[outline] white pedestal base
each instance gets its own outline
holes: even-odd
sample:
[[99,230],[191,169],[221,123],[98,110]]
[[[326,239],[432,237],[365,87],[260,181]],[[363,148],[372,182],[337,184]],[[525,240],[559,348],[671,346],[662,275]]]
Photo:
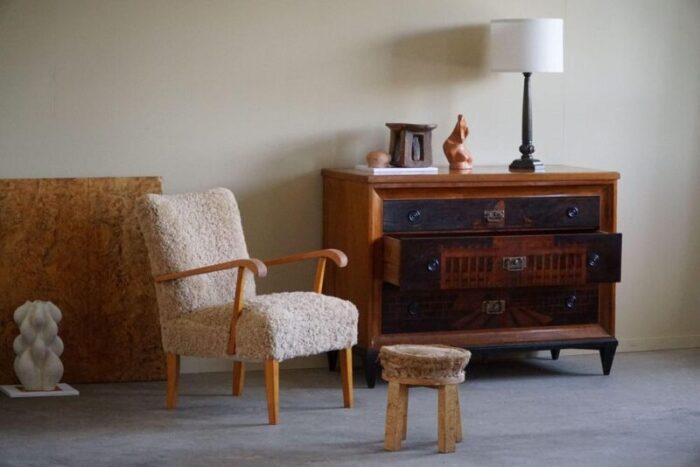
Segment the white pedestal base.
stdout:
[[10,398],[23,398],[46,397],[73,396],[79,395],[79,391],[67,384],[63,383],[59,383],[54,391],[27,391],[23,390],[21,385],[4,385],[0,386],[0,390]]

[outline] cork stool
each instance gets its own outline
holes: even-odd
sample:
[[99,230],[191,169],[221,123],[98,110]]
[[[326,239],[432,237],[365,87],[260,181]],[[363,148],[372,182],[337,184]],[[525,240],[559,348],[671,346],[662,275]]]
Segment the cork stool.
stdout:
[[407,427],[408,389],[413,386],[422,386],[438,389],[438,450],[442,453],[455,452],[455,443],[462,440],[461,414],[459,401],[458,384],[464,381],[464,370],[471,356],[470,352],[459,348],[437,345],[395,345],[381,347],[380,358],[383,369],[382,378],[389,382],[384,445],[385,450],[396,451],[400,449],[402,440],[406,439]]

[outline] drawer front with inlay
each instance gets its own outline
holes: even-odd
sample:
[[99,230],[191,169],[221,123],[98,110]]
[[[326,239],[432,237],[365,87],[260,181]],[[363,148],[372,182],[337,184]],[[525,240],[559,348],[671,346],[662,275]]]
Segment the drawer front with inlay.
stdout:
[[585,234],[439,237],[435,236],[384,236],[384,280],[405,290],[439,290],[509,287],[575,286],[588,284],[620,282],[621,234],[593,233]]
[[403,292],[391,285],[384,284],[382,299],[382,332],[387,334],[400,333],[541,327],[586,324],[595,324],[598,319],[598,286],[587,286],[572,288],[560,287],[498,289],[482,289],[451,291],[425,291]]
[[547,196],[543,197],[497,198],[397,200],[385,200],[383,204],[384,232],[421,232],[458,230],[463,231],[488,231],[570,229],[598,229],[600,222],[600,198],[596,196]]

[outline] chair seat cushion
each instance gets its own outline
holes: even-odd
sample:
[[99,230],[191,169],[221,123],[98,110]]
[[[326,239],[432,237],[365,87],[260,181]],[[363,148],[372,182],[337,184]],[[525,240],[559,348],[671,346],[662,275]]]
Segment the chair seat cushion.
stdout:
[[450,384],[462,382],[464,378],[464,370],[471,356],[469,351],[458,348],[440,345],[393,345],[382,347],[380,351],[380,359],[383,370],[382,376],[386,380],[401,380],[406,381],[413,380],[417,383],[424,384]]
[[[274,359],[280,361],[295,357],[306,356],[349,347],[357,342],[358,311],[351,302],[312,292],[286,292],[256,296],[246,301],[237,323],[236,336],[236,359],[247,361]],[[223,305],[194,310],[168,322],[163,328],[164,334],[163,338],[166,350],[185,355],[212,357],[227,357],[228,331],[233,307],[231,302]]]

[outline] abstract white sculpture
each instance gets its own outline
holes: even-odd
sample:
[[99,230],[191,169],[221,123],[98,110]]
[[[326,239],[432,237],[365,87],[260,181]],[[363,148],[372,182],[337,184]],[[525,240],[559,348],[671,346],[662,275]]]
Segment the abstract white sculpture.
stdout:
[[58,324],[61,320],[62,316],[60,309],[51,302],[37,301],[30,302],[28,301],[14,311],[14,320],[20,328],[20,334],[14,341],[13,346],[16,356],[14,363],[15,372],[25,391],[53,391],[62,377],[64,369],[60,357],[64,348],[63,342],[58,335]]

